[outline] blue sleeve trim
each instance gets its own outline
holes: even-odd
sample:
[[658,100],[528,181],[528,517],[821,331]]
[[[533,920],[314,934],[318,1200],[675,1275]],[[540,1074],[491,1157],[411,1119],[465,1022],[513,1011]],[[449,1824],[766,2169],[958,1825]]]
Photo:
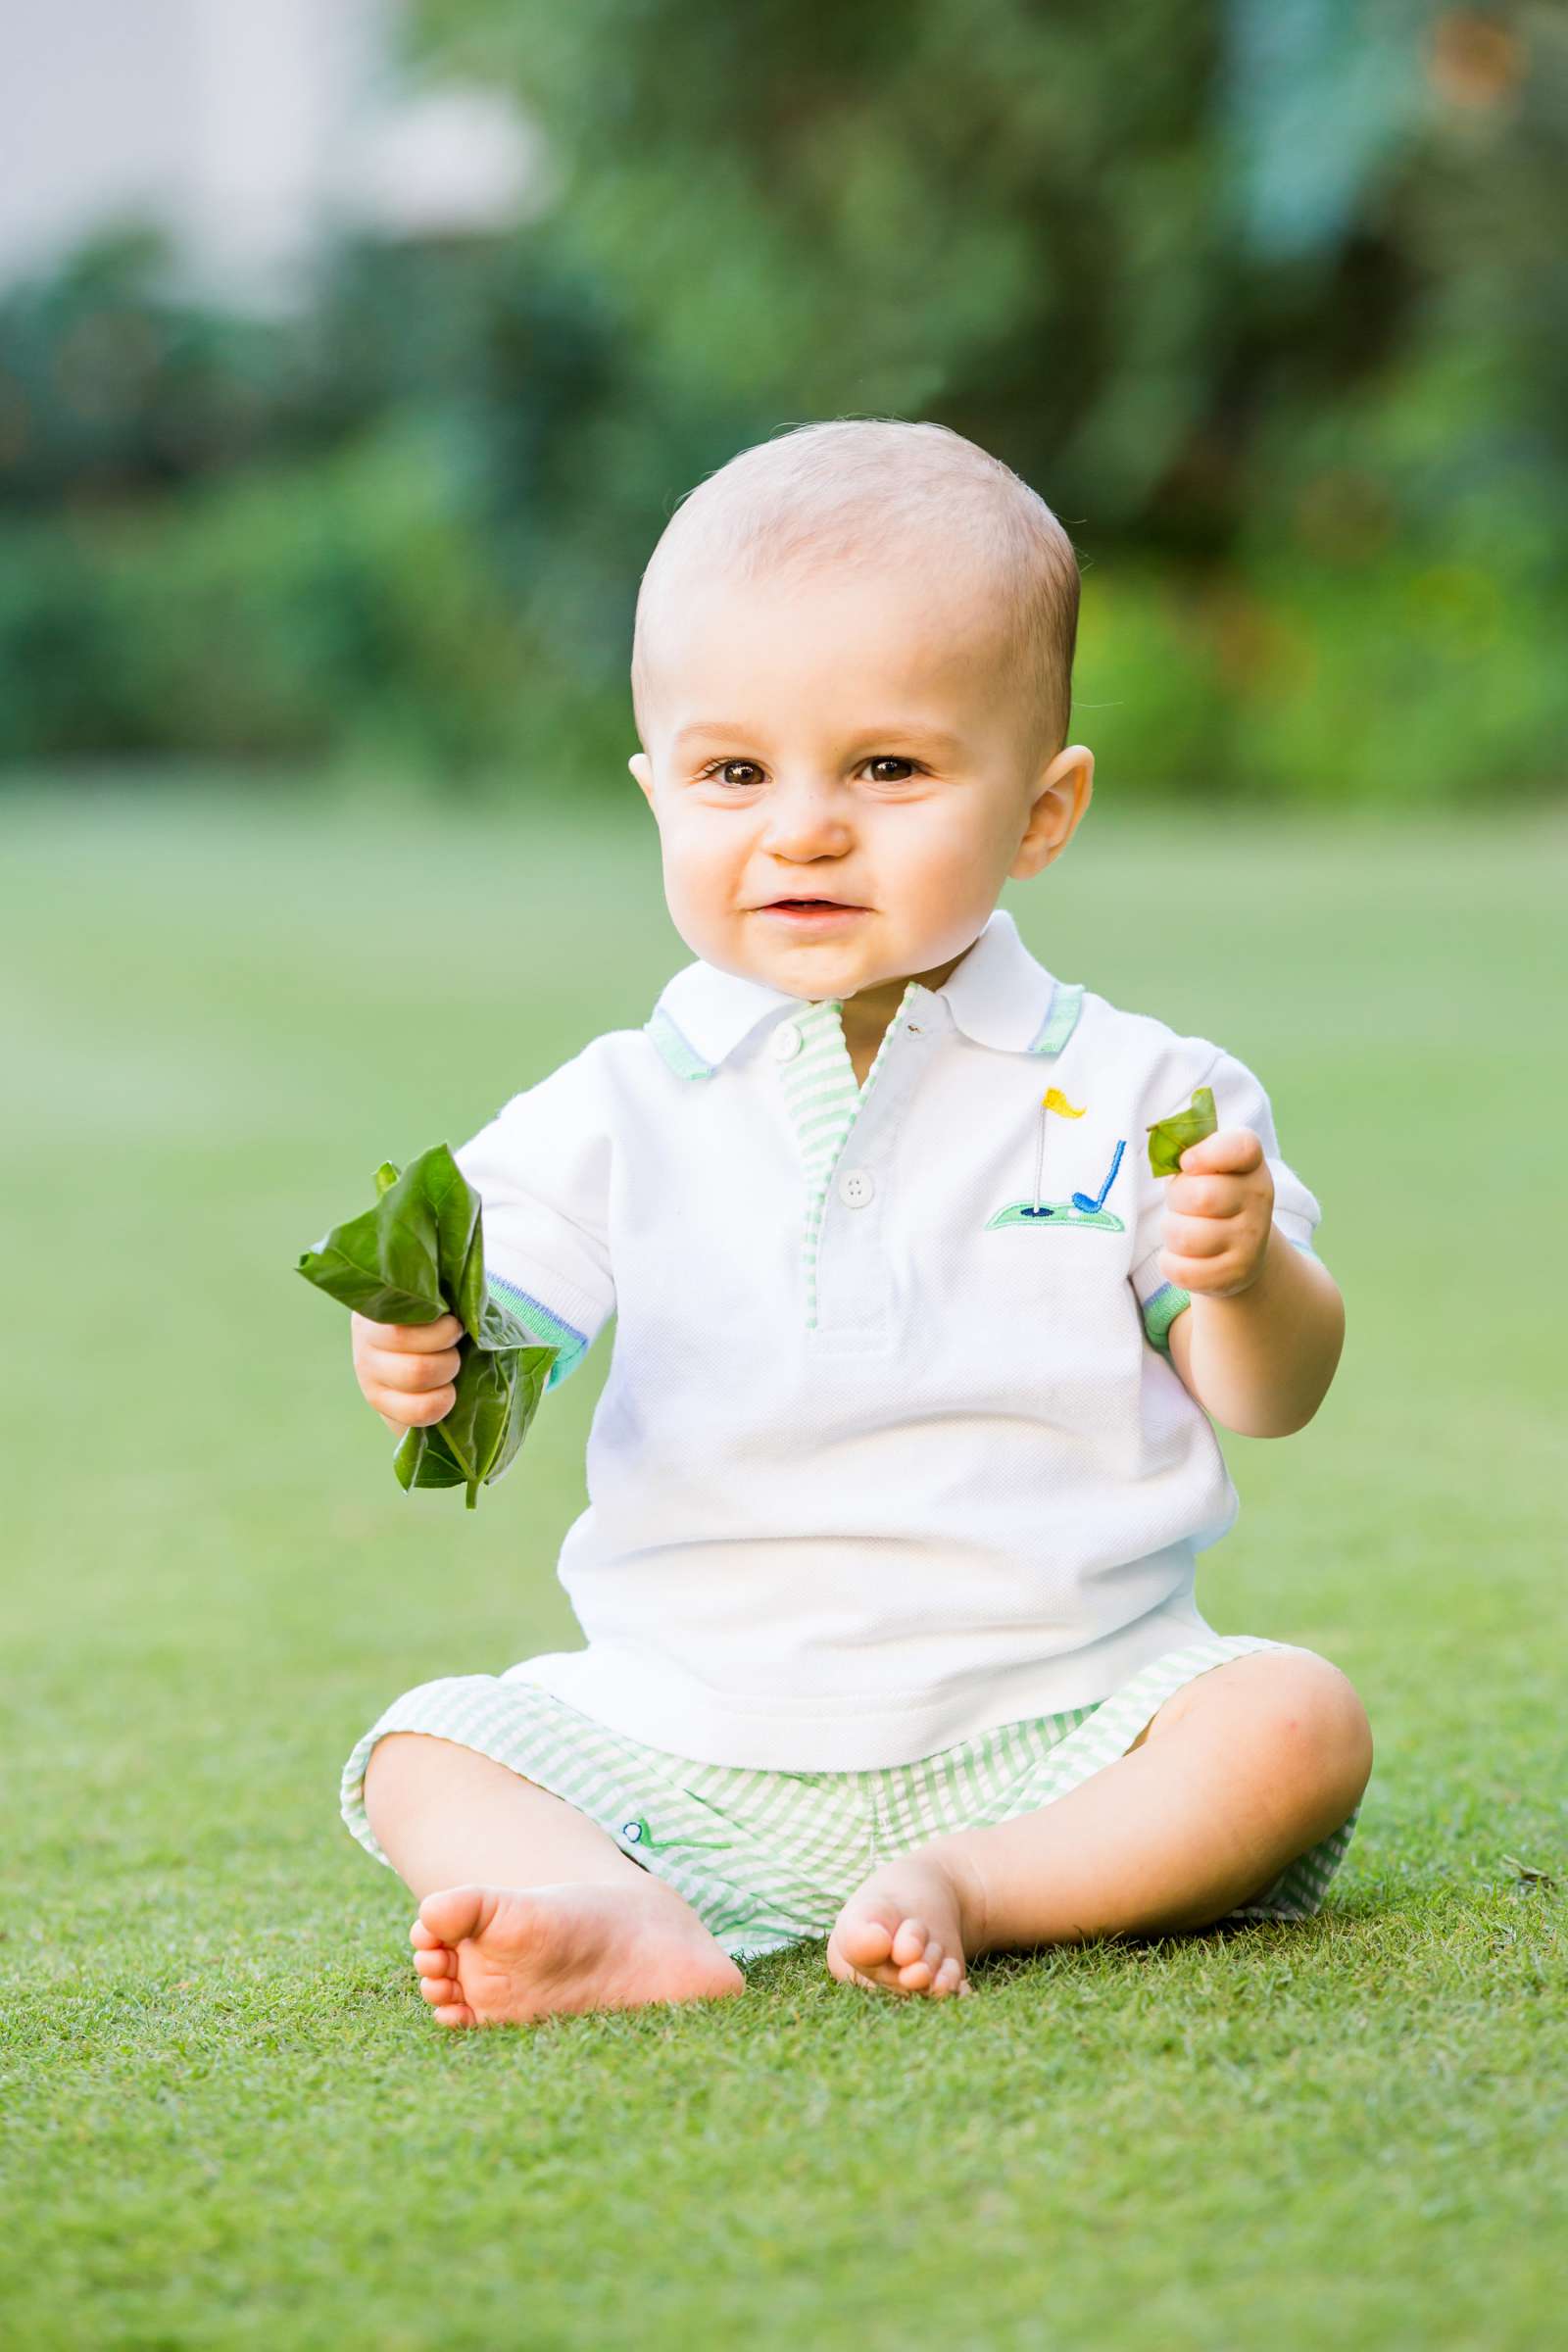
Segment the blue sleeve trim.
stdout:
[[487,1284],[502,1305],[518,1318],[541,1343],[561,1349],[546,1380],[546,1393],[560,1385],[578,1366],[587,1350],[587,1337],[524,1291],[495,1275],[487,1275]]

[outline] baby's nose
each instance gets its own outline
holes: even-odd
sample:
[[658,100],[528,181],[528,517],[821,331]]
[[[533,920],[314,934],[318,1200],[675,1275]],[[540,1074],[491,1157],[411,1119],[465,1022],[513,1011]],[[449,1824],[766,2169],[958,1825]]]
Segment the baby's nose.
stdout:
[[852,836],[850,813],[835,786],[814,784],[777,790],[769,800],[766,841],[780,855],[801,855],[801,850],[842,845]]

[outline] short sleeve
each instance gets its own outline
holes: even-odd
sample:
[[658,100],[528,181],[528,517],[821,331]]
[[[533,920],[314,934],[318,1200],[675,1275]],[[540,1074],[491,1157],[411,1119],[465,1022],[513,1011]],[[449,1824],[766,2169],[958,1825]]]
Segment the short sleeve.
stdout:
[[1149,1165],[1147,1126],[1189,1105],[1194,1089],[1206,1084],[1213,1092],[1218,1128],[1245,1127],[1258,1135],[1274,1184],[1274,1223],[1284,1238],[1308,1254],[1314,1254],[1313,1237],[1322,1213],[1317,1200],[1281,1154],[1270,1099],[1254,1073],[1238,1058],[1200,1040],[1181,1040],[1161,1059],[1145,1088],[1141,1122],[1130,1146],[1137,1155],[1139,1209],[1131,1278],[1151,1345],[1168,1353],[1170,1324],[1192,1301],[1190,1293],[1165,1279],[1159,1267],[1168,1179],[1154,1176]]
[[555,1389],[580,1362],[616,1304],[607,1234],[612,1143],[609,1097],[602,1056],[592,1046],[535,1085],[517,1095],[454,1153],[458,1166],[481,1198],[486,1282],[492,1294],[541,1341],[561,1349],[546,1386]]

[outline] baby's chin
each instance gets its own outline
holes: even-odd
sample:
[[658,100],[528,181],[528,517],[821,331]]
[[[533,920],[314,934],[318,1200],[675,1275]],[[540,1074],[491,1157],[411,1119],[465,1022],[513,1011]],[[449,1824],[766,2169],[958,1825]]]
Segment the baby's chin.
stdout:
[[931,976],[949,974],[973,941],[928,940],[902,934],[897,926],[872,913],[863,921],[779,939],[771,935],[788,927],[776,921],[759,921],[756,936],[747,945],[746,967],[750,974],[779,988],[816,997],[847,997],[904,984],[913,977],[940,986]]
[[761,983],[808,999],[843,997],[884,984],[920,966],[901,961],[899,948],[891,946],[872,912],[843,920],[830,918],[820,925],[750,912],[742,918],[740,933],[727,935],[721,955],[708,957]]

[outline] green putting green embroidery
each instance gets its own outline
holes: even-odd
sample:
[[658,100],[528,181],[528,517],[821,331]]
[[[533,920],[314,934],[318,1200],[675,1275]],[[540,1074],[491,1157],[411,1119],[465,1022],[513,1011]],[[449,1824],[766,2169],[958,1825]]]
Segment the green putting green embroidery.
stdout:
[[1019,1201],[1008,1204],[989,1218],[983,1230],[1020,1223],[1098,1229],[1118,1232],[1126,1230],[1123,1221],[1113,1213],[1103,1210],[1081,1211],[1070,1201],[1042,1202],[1037,1206],[1031,1201]]
[[1032,1200],[1011,1202],[989,1218],[983,1230],[1013,1224],[1034,1223],[1083,1227],[1119,1232],[1126,1230],[1122,1220],[1103,1206],[1126,1152],[1126,1139],[1118,1140],[1108,1169],[1096,1195],[1075,1191],[1067,1200],[1046,1201],[1041,1195],[1046,1116],[1054,1110],[1074,1119],[1084,1116],[1084,1108],[1074,1106],[1054,1087],[1044,1097],[1041,1107],[1040,1147],[1036,1166],[1035,1192]]

